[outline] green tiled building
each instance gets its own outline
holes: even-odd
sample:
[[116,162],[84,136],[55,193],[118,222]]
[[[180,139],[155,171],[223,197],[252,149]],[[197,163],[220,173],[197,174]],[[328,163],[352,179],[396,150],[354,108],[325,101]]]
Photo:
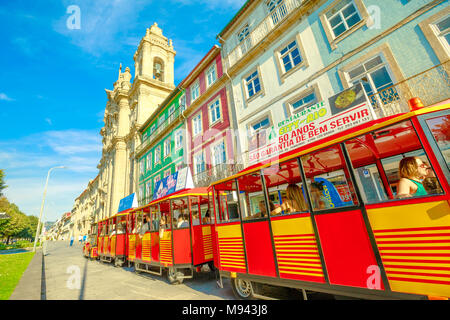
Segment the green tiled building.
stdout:
[[185,121],[183,120],[182,113],[186,107],[186,100],[184,90],[177,87],[158,108],[154,113],[140,129],[140,133],[142,137],[142,142],[137,150],[136,155],[139,165],[139,187],[138,191],[139,205],[144,205],[151,202],[156,182],[171,174],[179,170],[185,166]]

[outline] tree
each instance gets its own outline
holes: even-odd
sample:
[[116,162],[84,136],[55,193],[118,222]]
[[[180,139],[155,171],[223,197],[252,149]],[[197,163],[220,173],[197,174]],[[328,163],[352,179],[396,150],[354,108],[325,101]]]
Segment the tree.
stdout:
[[[5,211],[10,218],[8,219],[0,225],[0,236],[7,238],[7,244],[9,244],[10,239],[16,237],[20,236],[20,234],[29,226],[29,221],[26,215],[21,212],[18,207],[14,204],[9,204],[8,208]],[[3,203],[4,205],[4,200]]]
[[4,196],[3,195],[2,191],[8,187],[5,185],[4,178],[4,172],[1,168],[0,170],[0,197]]

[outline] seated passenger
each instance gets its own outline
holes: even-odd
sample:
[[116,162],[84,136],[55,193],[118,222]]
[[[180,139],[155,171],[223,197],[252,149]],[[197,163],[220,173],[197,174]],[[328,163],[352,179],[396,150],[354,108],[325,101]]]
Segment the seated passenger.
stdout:
[[144,220],[143,225],[141,230],[141,234],[145,234],[146,232],[150,230],[149,219],[147,216],[144,216]]
[[124,224],[119,224],[117,234],[125,234],[125,228]]
[[157,220],[155,216],[153,220],[152,219],[152,224],[153,228],[152,231],[158,231],[159,229],[159,225],[160,225],[158,220]]
[[312,202],[313,208],[317,210],[322,210],[331,208],[328,201],[326,201],[326,200],[323,193],[324,188],[323,186],[323,182],[319,182],[313,181],[310,185],[311,200]]
[[[262,199],[258,204],[259,210],[260,211],[248,218],[262,218],[267,216],[267,212],[264,199],[263,201]],[[275,210],[276,210],[276,208],[272,201],[269,201],[269,207],[271,212]]]
[[183,214],[179,214],[177,224],[177,228],[180,228],[184,221],[184,219]]
[[211,222],[210,214],[210,210],[208,209],[205,214],[204,218],[202,220],[202,224],[210,224]]
[[306,211],[307,209],[301,188],[295,184],[289,184],[286,190],[286,199],[281,206],[271,211],[271,214],[274,215],[280,214],[283,210],[286,213],[292,213]]
[[194,226],[199,225],[200,225],[200,220],[198,214],[198,212],[193,212],[192,215],[192,222]]
[[165,228],[166,229],[167,229],[166,216],[164,215],[162,215],[160,220],[160,224],[159,233],[160,238],[163,238]]
[[161,216],[160,223],[160,229],[166,229],[167,227],[166,218],[163,214],[163,216]]
[[401,160],[399,166],[399,170],[400,180],[398,186],[398,191],[397,198],[404,198],[416,196],[425,196],[428,194],[422,183],[422,179],[428,176],[428,167],[420,158],[416,157],[406,157]]

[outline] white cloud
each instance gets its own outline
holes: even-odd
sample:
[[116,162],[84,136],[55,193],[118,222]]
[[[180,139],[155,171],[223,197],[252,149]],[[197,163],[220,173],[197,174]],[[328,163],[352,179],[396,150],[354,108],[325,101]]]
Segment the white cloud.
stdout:
[[52,167],[62,165],[66,166],[68,170],[56,170],[52,172],[47,196],[46,215],[49,220],[55,220],[63,213],[71,210],[75,199],[86,187],[89,181],[95,178],[98,173],[97,165],[101,155],[101,137],[97,130],[73,130],[47,131],[27,136],[22,138],[0,142],[0,168],[5,169],[7,189],[5,193],[9,200],[17,204],[21,210],[27,214],[38,215],[42,198],[44,185],[48,170]]
[[4,93],[0,93],[0,101],[13,101],[15,100],[9,97]]

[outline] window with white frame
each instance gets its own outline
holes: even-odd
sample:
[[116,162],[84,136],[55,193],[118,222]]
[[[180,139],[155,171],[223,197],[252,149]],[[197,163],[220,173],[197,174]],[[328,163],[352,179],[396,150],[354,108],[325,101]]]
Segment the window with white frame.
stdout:
[[165,158],[169,156],[170,156],[171,148],[171,139],[169,138],[164,141],[164,158]]
[[258,72],[258,70],[256,70],[251,74],[245,78],[245,84],[248,98],[251,98],[256,95],[261,91],[261,84]]
[[375,107],[380,103],[386,104],[399,99],[399,97],[396,88],[392,86],[394,83],[389,66],[385,61],[382,55],[378,55],[354,68],[347,73],[350,85],[355,85],[359,83],[362,83],[370,100]]
[[153,126],[152,124],[150,131],[150,135],[154,133],[156,130],[156,124],[154,124]]
[[146,198],[148,199],[152,193],[151,182],[151,181],[147,183],[146,186]]
[[446,7],[425,19],[418,24],[422,31],[425,37],[431,46],[434,52],[441,63],[445,63],[449,60],[450,56],[450,6]]
[[166,116],[167,115],[163,114],[159,117],[158,122],[158,127],[161,127],[165,121],[166,120]]
[[198,135],[202,132],[202,119],[201,112],[194,117],[192,121],[193,125],[193,135],[194,137]]
[[144,175],[145,173],[145,161],[143,158],[140,162],[140,175]]
[[271,126],[271,122],[268,116],[265,117],[251,124],[249,129],[248,151],[252,151],[257,149],[262,146],[265,145],[267,139],[266,138],[266,131],[265,129],[269,128]]
[[270,127],[270,120],[268,116],[264,118],[263,119],[256,122],[251,125],[252,131],[253,129],[252,133],[256,133],[257,132],[265,129],[269,127]]
[[212,162],[214,166],[215,166],[226,163],[226,155],[225,142],[223,141],[218,144],[214,145],[212,148]]
[[200,84],[198,80],[192,85],[191,90],[191,102],[195,101],[200,95]]
[[251,47],[251,42],[249,25],[247,24],[240,32],[237,37],[238,37],[238,41],[241,49],[242,54],[245,54]]
[[266,2],[270,15],[271,15],[273,24],[275,25],[284,18],[287,14],[287,9],[284,0],[270,0]]
[[293,110],[293,112],[298,112],[305,108],[306,108],[318,103],[317,97],[315,92],[313,91],[306,94],[307,95],[303,95],[299,98],[295,100],[291,105]]
[[216,99],[209,107],[210,123],[211,125],[221,120],[221,108],[220,99]]
[[169,109],[168,113],[169,117],[175,112],[175,105],[172,105]]
[[165,178],[171,175],[171,169],[169,169],[165,171],[164,174],[164,178]]
[[180,104],[180,112],[183,112],[186,108],[186,96],[184,93],[180,98],[179,102]]
[[176,131],[174,135],[175,135],[175,150],[180,150],[178,149],[182,148],[183,140],[183,131],[184,130],[180,129]]
[[434,24],[435,32],[438,38],[446,50],[449,55],[450,53],[450,15],[446,15],[445,17]]
[[201,152],[199,153],[194,155],[194,166],[195,174],[199,174],[205,171],[206,169],[206,165],[203,152]]
[[353,0],[342,0],[330,10],[326,14],[326,18],[332,31],[333,37],[336,38],[338,37],[362,20],[361,16]]
[[144,196],[144,192],[145,188],[144,185],[140,185],[139,190],[139,197],[140,201],[143,201],[145,194]]
[[151,170],[152,166],[152,154],[151,151],[148,155],[147,153],[147,171]]
[[301,55],[300,50],[298,44],[296,40],[294,40],[285,47],[279,52],[281,64],[283,69],[283,73],[285,73],[289,71],[296,66],[302,63],[303,59]]
[[154,188],[156,188],[157,184],[161,179],[160,176],[156,176],[154,179]]
[[212,85],[217,79],[216,63],[214,61],[213,63],[208,69],[206,73],[207,81],[207,85],[208,87]]
[[159,163],[160,161],[161,163],[161,146],[159,146],[157,147],[156,148],[154,152],[155,152],[155,164]]

